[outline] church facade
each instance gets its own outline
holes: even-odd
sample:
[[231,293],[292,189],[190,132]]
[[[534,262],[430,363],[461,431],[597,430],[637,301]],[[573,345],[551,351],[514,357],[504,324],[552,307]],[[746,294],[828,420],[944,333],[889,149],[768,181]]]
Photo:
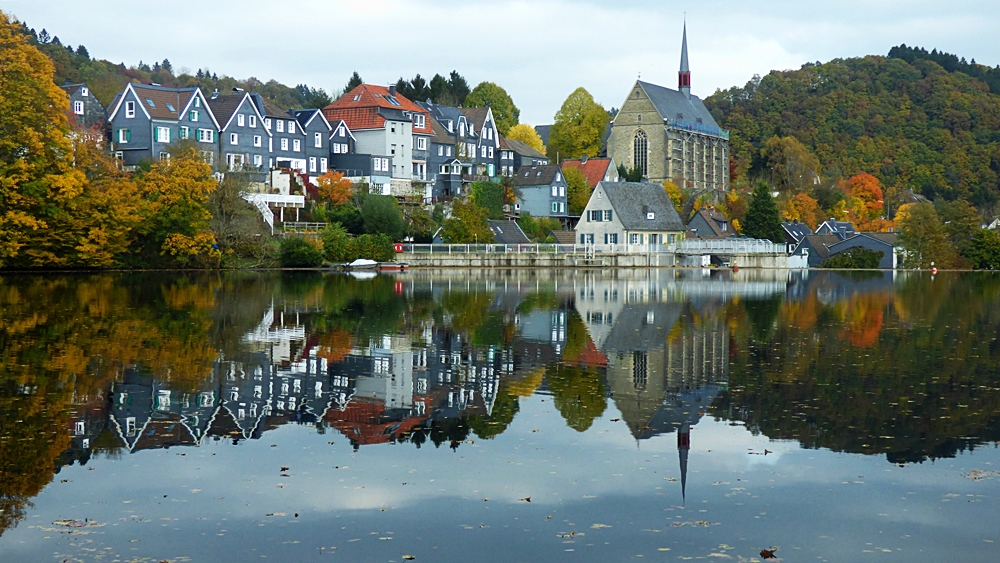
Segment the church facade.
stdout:
[[691,93],[691,75],[688,63],[686,32],[685,26],[677,91],[642,81],[636,82],[611,125],[611,131],[608,143],[608,156],[629,168],[642,170],[644,178],[659,183],[670,181],[681,187],[698,192],[729,189],[729,132],[720,128],[700,99]]

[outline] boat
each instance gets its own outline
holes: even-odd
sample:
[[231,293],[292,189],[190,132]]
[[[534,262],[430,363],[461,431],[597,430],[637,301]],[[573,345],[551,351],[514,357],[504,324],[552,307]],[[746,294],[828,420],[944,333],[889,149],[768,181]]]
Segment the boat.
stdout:
[[367,259],[357,259],[350,263],[344,265],[344,269],[355,270],[369,270],[378,268],[379,263],[373,260]]
[[383,262],[378,264],[378,270],[383,271],[403,271],[408,269],[409,267],[408,263]]

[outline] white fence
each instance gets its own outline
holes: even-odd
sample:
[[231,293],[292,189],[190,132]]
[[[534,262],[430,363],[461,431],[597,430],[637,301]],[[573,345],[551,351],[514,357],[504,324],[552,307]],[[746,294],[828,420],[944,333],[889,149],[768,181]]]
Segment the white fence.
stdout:
[[677,252],[685,254],[788,254],[788,245],[784,243],[775,243],[768,240],[731,238],[729,239],[688,239],[680,242],[677,246]]
[[711,240],[693,239],[674,244],[655,245],[595,244],[574,244],[570,245],[556,244],[403,244],[403,252],[431,254],[462,254],[477,253],[500,254],[512,253],[527,254],[571,254],[584,255],[607,254],[656,254],[660,253],[699,254],[787,254],[787,245],[764,240],[750,239],[715,239]]

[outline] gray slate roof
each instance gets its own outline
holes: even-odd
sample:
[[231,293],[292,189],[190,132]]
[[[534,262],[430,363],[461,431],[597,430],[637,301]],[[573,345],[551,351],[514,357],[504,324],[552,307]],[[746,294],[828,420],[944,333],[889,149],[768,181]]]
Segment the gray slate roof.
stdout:
[[536,132],[542,140],[543,145],[547,145],[548,143],[551,130],[551,125],[539,125],[534,127]]
[[541,153],[528,145],[520,141],[504,138],[504,140],[511,150],[522,156],[525,156],[530,158],[547,159],[546,155]]
[[561,171],[560,167],[556,165],[543,165],[535,167],[522,166],[518,171],[514,177],[516,185],[522,186],[551,185],[556,179],[556,174]]
[[807,224],[799,221],[786,221],[782,223],[783,229],[796,241],[801,241],[806,236],[814,234]]
[[699,123],[707,127],[720,129],[715,120],[699,98],[693,94],[689,97],[679,91],[640,81],[638,82],[662,118],[671,121],[682,120]]
[[225,127],[234,114],[238,109],[246,96],[245,92],[237,94],[223,95],[208,100],[208,105],[212,112],[219,121],[220,126]]
[[[650,183],[618,182],[600,182],[597,186],[602,187],[625,230],[670,231],[685,231],[685,227],[662,185]],[[647,212],[654,212],[654,220],[647,219]]]
[[531,242],[519,226],[515,221],[499,220],[488,220],[489,226],[494,236],[494,242],[498,244],[527,244]]

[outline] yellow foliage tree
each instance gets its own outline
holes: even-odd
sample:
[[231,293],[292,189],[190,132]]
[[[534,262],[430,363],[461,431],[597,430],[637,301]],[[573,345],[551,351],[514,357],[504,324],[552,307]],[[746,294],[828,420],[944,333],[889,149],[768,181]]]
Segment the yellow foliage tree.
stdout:
[[783,218],[787,220],[796,220],[807,224],[809,228],[815,230],[818,224],[820,209],[817,200],[802,192],[788,199],[783,207],[782,212]]
[[532,126],[525,123],[519,123],[509,129],[506,135],[506,139],[515,140],[524,143],[543,154],[546,152],[546,148],[541,138]]
[[663,183],[664,189],[666,190],[667,194],[677,211],[680,212],[682,208],[683,197],[684,197],[682,190],[673,182],[668,180]]

